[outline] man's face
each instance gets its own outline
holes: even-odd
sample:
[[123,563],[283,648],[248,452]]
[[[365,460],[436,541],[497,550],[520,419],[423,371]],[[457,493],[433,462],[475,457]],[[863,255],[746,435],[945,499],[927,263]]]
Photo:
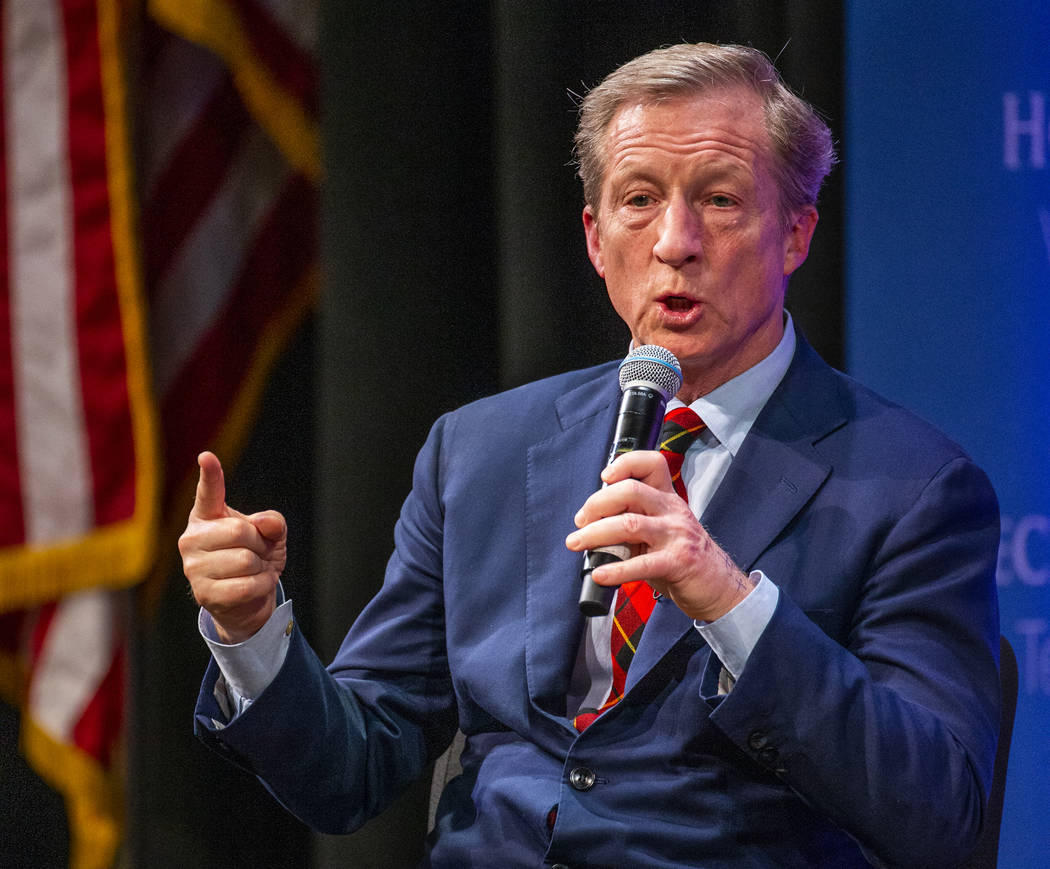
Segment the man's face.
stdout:
[[685,382],[680,396],[688,402],[718,386],[760,361],[773,350],[783,334],[783,299],[787,278],[804,260],[818,216],[811,206],[785,220],[779,206],[779,195],[771,172],[772,154],[759,97],[746,88],[731,88],[706,95],[623,107],[606,131],[606,161],[598,214],[588,206],[583,214],[589,257],[606,284],[614,308],[629,327],[636,344],[660,344],[675,354],[682,364]]

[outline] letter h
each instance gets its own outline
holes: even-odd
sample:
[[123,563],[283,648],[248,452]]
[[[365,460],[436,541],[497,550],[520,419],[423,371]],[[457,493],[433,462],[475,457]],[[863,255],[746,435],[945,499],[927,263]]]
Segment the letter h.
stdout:
[[1047,129],[1044,94],[1037,91],[1029,91],[1028,120],[1022,120],[1019,115],[1019,98],[1016,93],[1010,92],[1003,93],[1004,147],[1004,165],[1010,169],[1021,169],[1020,146],[1020,138],[1027,135],[1030,139],[1030,168],[1044,168],[1046,164],[1046,144],[1048,133]]

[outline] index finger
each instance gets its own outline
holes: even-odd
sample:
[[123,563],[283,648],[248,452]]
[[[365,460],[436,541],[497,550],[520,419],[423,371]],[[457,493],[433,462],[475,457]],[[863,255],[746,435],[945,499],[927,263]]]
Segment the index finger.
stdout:
[[619,456],[602,471],[601,478],[606,485],[632,478],[662,491],[673,492],[667,461],[660,452],[653,450],[639,450],[624,453]]
[[214,519],[226,516],[225,487],[223,470],[219,460],[213,453],[205,451],[198,456],[198,461],[200,472],[192,514],[202,519]]

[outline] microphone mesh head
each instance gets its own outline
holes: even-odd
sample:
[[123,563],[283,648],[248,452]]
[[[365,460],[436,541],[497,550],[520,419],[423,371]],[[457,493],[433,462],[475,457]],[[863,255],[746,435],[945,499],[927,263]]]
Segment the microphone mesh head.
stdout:
[[682,383],[682,375],[680,365],[676,357],[667,349],[657,345],[643,345],[630,351],[619,367],[619,383],[622,391],[635,384],[649,386],[661,392],[666,400],[673,396],[680,390]]

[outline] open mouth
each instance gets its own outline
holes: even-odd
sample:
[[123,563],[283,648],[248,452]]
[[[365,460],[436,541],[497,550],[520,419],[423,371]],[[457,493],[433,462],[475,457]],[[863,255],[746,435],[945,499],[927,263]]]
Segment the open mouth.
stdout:
[[696,301],[680,296],[668,296],[661,299],[662,304],[669,310],[673,312],[685,312],[691,310],[695,305]]

